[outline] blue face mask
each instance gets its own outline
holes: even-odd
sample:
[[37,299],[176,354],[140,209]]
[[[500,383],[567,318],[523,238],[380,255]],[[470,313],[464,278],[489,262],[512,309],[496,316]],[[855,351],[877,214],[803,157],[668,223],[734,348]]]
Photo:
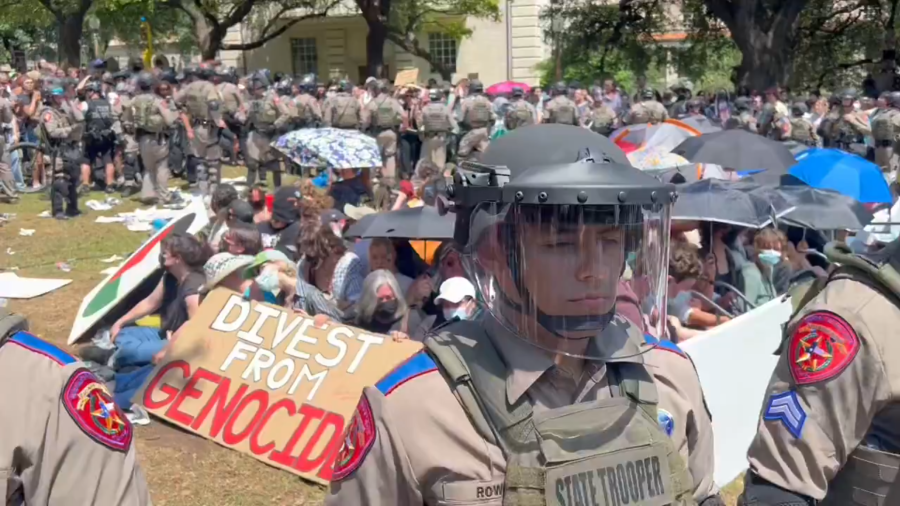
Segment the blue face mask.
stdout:
[[777,265],[781,260],[781,252],[774,250],[761,250],[758,255],[759,260],[764,264],[771,266]]
[[264,270],[254,280],[259,288],[264,292],[275,293],[279,291],[280,287],[278,273],[273,270]]
[[445,309],[443,311],[444,318],[448,321],[452,321],[455,319],[464,320],[468,320],[469,315],[465,308],[460,307],[451,310]]

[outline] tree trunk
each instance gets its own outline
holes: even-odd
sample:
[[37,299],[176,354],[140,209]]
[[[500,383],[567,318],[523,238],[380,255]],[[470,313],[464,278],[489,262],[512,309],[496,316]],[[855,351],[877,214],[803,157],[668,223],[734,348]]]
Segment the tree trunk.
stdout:
[[83,30],[84,14],[71,14],[59,21],[58,26],[58,53],[60,62],[69,66],[77,68],[81,63],[81,41]]
[[380,22],[370,23],[366,42],[367,68],[368,77],[384,78],[388,77],[384,73],[384,47],[387,36],[387,28]]
[[225,34],[225,30],[221,30],[216,27],[211,27],[204,23],[195,26],[195,30],[201,55],[201,61],[213,60],[217,58],[218,53],[221,49]]
[[787,42],[782,38],[776,38],[777,42],[762,34],[755,34],[745,45],[737,44],[742,54],[742,60],[740,65],[737,69],[737,86],[745,86],[751,90],[762,92],[773,87],[786,84],[793,68],[793,53]]

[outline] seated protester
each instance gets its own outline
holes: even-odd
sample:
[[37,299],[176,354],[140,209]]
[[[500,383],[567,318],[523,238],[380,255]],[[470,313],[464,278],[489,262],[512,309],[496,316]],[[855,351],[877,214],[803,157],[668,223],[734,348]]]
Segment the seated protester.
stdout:
[[373,203],[374,195],[370,179],[369,168],[363,169],[342,169],[333,171],[329,174],[331,179],[329,185],[328,194],[333,200],[333,208],[341,210],[348,204],[355,206],[364,205]]
[[775,298],[777,294],[773,282],[773,269],[782,261],[781,244],[780,238],[773,228],[765,228],[757,233],[754,239],[754,262],[745,263],[741,268],[741,274],[743,278],[743,292],[746,298],[757,307]]
[[331,229],[322,225],[320,221],[310,221],[303,224],[296,248],[301,257],[297,267],[297,293],[293,304],[294,309],[312,316],[319,314],[325,314],[336,320],[341,320],[343,311],[358,301],[365,276],[360,259],[353,253],[348,251],[344,241],[335,235]]
[[389,335],[395,339],[412,339],[422,341],[432,326],[433,317],[427,319],[418,311],[409,307],[400,292],[399,286],[393,274],[385,270],[375,270],[365,278],[359,302],[344,313],[344,323],[377,333]]
[[336,236],[342,238],[348,220],[346,215],[336,209],[328,208],[320,211],[319,218],[323,226],[329,227]]
[[720,323],[716,315],[707,313],[699,307],[695,307],[692,303],[693,297],[692,291],[697,281],[703,274],[703,266],[697,249],[694,245],[684,242],[673,242],[670,247],[667,304],[668,327],[670,339],[676,343],[693,337],[700,332],[689,327],[694,327],[704,329]]
[[[365,206],[354,206],[349,204],[344,207],[343,211],[347,218],[346,227],[348,228],[366,216],[378,213],[373,208]],[[363,268],[364,272],[371,272],[368,263],[368,248],[370,247],[372,239],[363,239],[361,238],[356,240],[351,249],[360,259],[363,264]]]
[[[199,303],[199,294],[206,281],[201,271],[209,256],[207,246],[188,234],[173,233],[161,241],[160,265],[166,271],[155,290],[114,323],[110,331],[111,340],[116,348],[110,360],[107,349],[88,347],[82,351],[82,358],[103,364],[111,360],[114,369],[150,364],[155,355],[162,351],[169,336],[196,313]],[[137,320],[158,312],[162,315],[160,329],[128,325]]]
[[245,279],[244,272],[247,267],[253,264],[255,257],[248,255],[234,255],[230,253],[224,252],[212,256],[203,267],[206,281],[201,291],[203,296],[219,286],[243,295],[246,299],[264,301],[263,292],[254,283],[253,279]]
[[453,277],[443,282],[440,287],[440,292],[434,301],[441,306],[442,314],[445,321],[462,320],[474,320],[478,316],[479,308],[476,298],[476,293],[474,285],[467,279],[462,277]]
[[262,239],[258,229],[252,225],[242,222],[235,222],[230,225],[229,230],[224,234],[219,249],[220,252],[227,252],[233,255],[247,255],[254,256],[262,250]]
[[267,193],[265,188],[261,187],[255,187],[249,192],[248,201],[253,210],[253,223],[257,224],[268,222],[271,218],[271,213],[268,208],[267,203]]
[[[702,240],[702,249],[712,255],[715,263],[715,277],[711,279],[709,283],[718,282],[727,283],[742,291],[740,269],[742,265],[748,262],[746,253],[741,242],[742,229],[731,225],[714,222],[701,222],[699,228]],[[714,290],[721,295],[726,295],[730,290],[715,286]]]
[[[436,316],[435,326],[442,325],[445,321],[440,307],[434,302],[438,293],[434,293],[441,280],[459,277],[468,278],[462,265],[460,254],[453,245],[452,241],[447,241],[440,246],[436,252],[434,264],[426,273],[416,278],[407,293],[407,300],[410,306],[421,308],[426,314]],[[398,264],[402,267],[402,263]]]
[[276,305],[284,306],[293,301],[296,293],[296,278],[297,274],[296,267],[292,260],[283,253],[277,250],[267,250],[256,255],[252,264],[247,267],[243,274],[244,278],[254,280],[257,287],[262,291],[265,302]]
[[397,254],[393,242],[387,238],[373,238],[368,250],[368,264],[371,272],[383,269],[393,273],[401,289],[401,294],[405,297],[414,280],[412,278],[400,273],[397,264]]
[[277,249],[292,258],[297,258],[296,244],[300,226],[300,215],[298,207],[302,198],[300,190],[293,186],[282,186],[276,190],[273,200],[273,208],[271,218],[268,222],[261,223],[257,225],[262,237],[262,243],[263,249]]
[[217,249],[221,241],[223,235],[228,228],[226,222],[228,215],[223,213],[233,201],[240,200],[237,191],[231,184],[221,184],[217,185],[211,197],[210,206],[211,212],[216,216],[216,220],[212,224],[208,238],[209,243],[213,249]]

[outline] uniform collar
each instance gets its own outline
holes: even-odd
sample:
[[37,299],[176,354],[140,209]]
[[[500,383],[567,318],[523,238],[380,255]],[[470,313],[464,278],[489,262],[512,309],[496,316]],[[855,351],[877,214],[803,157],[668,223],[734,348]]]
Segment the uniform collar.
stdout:
[[[551,354],[519,338],[492,316],[488,315],[484,318],[485,328],[508,369],[506,381],[507,400],[511,404],[517,402],[545,372],[555,366]],[[590,342],[591,355],[609,357],[603,363],[624,362],[641,364],[645,363],[643,355],[647,350],[643,347],[644,339],[639,329],[624,318],[616,316],[605,330]],[[604,371],[605,367],[590,368],[590,364],[585,364],[585,372]]]

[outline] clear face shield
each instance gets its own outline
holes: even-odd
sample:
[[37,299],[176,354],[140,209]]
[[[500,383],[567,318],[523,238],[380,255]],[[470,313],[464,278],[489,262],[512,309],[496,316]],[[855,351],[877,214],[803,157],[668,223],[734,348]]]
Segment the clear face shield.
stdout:
[[[642,205],[552,205],[487,202],[476,205],[470,216],[470,242],[463,254],[463,261],[491,314],[509,330],[521,338],[549,352],[596,360],[625,357],[643,352],[625,342],[645,333],[660,337],[665,330],[670,204]],[[622,332],[629,324],[637,329]]]

